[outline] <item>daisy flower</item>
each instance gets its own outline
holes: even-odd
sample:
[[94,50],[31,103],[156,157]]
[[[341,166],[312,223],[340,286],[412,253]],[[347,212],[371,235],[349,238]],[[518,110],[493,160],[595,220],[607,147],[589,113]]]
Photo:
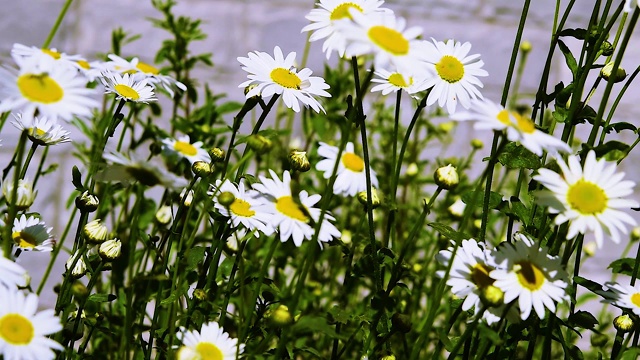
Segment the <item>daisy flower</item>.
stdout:
[[483,61],[479,60],[480,54],[468,55],[472,45],[467,42],[463,44],[449,39],[446,43],[438,41],[432,38],[433,43],[427,41],[421,42],[422,52],[427,56],[425,60],[435,75],[427,81],[427,88],[433,87],[427,99],[427,105],[431,105],[437,102],[440,107],[446,107],[450,114],[455,113],[458,101],[465,108],[471,107],[471,99],[483,98],[477,87],[483,88],[483,84],[478,78],[489,74],[482,69]]
[[46,49],[33,46],[28,46],[14,42],[11,52],[12,55],[24,58],[28,58],[43,59],[47,61],[53,60],[71,68],[77,68],[78,62],[84,60],[81,55],[70,55],[60,52],[54,48]]
[[300,111],[300,101],[304,106],[309,106],[318,113],[324,110],[314,96],[331,97],[329,93],[324,90],[330,88],[321,77],[311,76],[312,71],[307,68],[298,71],[293,66],[295,60],[296,52],[290,52],[285,59],[280,47],[276,46],[274,50],[275,58],[264,52],[250,52],[247,57],[237,57],[238,61],[243,65],[242,69],[249,73],[248,80],[239,85],[240,89],[252,85],[257,85],[245,94],[247,99],[257,95],[268,98],[275,94],[281,94],[285,105],[296,112]]
[[384,95],[388,95],[389,93],[403,90],[412,95],[427,89],[426,82],[427,78],[419,75],[411,75],[407,73],[396,72],[392,72],[382,69],[373,72],[380,78],[374,78],[370,81],[379,84],[372,87],[371,92],[380,91]]
[[640,316],[640,285],[635,285],[635,286],[619,284],[615,282],[606,282],[602,288],[606,291],[611,291],[614,295],[611,297],[605,297],[604,301],[618,307],[628,309],[635,314]]
[[26,251],[36,250],[37,251],[47,252],[52,251],[56,241],[53,239],[51,234],[52,228],[47,228],[45,223],[36,217],[30,216],[27,218],[24,214],[14,220],[12,232],[12,237],[15,244],[19,249]]
[[191,143],[189,135],[184,135],[176,139],[167,138],[162,140],[163,149],[169,157],[174,157],[186,158],[191,163],[202,161],[209,163],[211,162],[211,158],[206,150],[202,148],[203,143],[200,141],[193,143]]
[[182,344],[176,355],[177,359],[182,360],[209,359],[234,360],[244,351],[244,344],[238,345],[238,340],[230,337],[216,322],[210,322],[202,325],[201,331],[194,330],[188,332],[183,326],[177,336]]
[[16,120],[11,123],[20,131],[26,131],[28,138],[34,143],[43,146],[55,145],[61,143],[70,142],[69,132],[63,129],[63,127],[57,123],[56,119],[43,116],[22,116],[22,114],[14,115]]
[[66,66],[62,66],[52,60],[42,61],[14,56],[14,59],[19,66],[19,71],[0,67],[0,112],[15,111],[21,111],[24,116],[33,116],[37,113],[41,116],[70,120],[76,116],[90,116],[93,110],[99,103],[90,97],[95,91],[86,87],[87,80],[78,74],[77,70]]
[[[299,247],[304,239],[312,239],[315,229],[310,225],[311,220],[318,222],[322,210],[312,207],[321,199],[321,195],[310,195],[304,190],[299,193],[300,206],[293,198],[290,187],[291,177],[288,171],[284,172],[282,182],[274,171],[270,170],[271,179],[259,176],[261,183],[252,186],[264,196],[263,202],[272,214],[270,221],[267,225],[277,229],[280,234],[280,240],[285,243],[289,238],[293,239],[295,245]],[[327,212],[319,229],[318,242],[330,242],[332,238],[340,236],[340,231],[330,222],[336,219]]]
[[419,26],[406,29],[406,22],[404,18],[397,17],[392,13],[374,12],[366,15],[354,10],[349,10],[354,22],[340,22],[341,32],[349,39],[345,54],[349,57],[370,54],[374,54],[375,59],[374,66],[379,69],[389,68],[392,63],[400,72],[419,73],[425,68],[424,57],[421,53],[418,37],[422,35],[422,30]]
[[114,54],[109,54],[108,57],[111,61],[105,65],[113,70],[122,73],[129,73],[136,74],[141,79],[147,79],[150,84],[157,85],[161,85],[169,93],[170,97],[174,96],[173,89],[177,88],[183,91],[187,89],[185,85],[169,76],[161,74],[159,69],[152,65],[141,61],[136,57],[129,61]]
[[34,359],[54,359],[56,355],[53,350],[63,350],[63,346],[46,336],[56,333],[62,329],[60,321],[54,314],[53,308],[37,312],[38,304],[38,296],[32,293],[25,294],[21,291],[0,287],[0,304],[4,304],[0,308],[0,353],[5,360]]
[[351,0],[347,1],[337,0],[321,0],[316,4],[317,8],[310,11],[306,17],[311,23],[303,28],[301,32],[313,31],[308,41],[313,42],[319,40],[326,39],[323,44],[322,50],[326,55],[328,60],[333,51],[336,51],[340,57],[344,57],[347,41],[345,36],[336,25],[337,22],[351,21],[352,17],[349,11],[357,11],[364,14],[376,12],[383,12],[392,13],[389,9],[379,8],[385,1],[373,0]]
[[499,104],[493,102],[487,99],[476,99],[471,101],[471,106],[469,111],[459,111],[451,115],[451,119],[459,121],[466,121],[471,120],[475,121],[474,125],[474,129],[481,130],[489,129],[499,131],[506,130],[507,138],[511,141],[518,142],[530,151],[541,156],[544,150],[552,154],[559,152],[557,151],[570,152],[570,147],[563,141],[541,131],[536,128],[534,122],[530,119],[516,112],[507,110]]
[[522,320],[527,320],[533,308],[541,320],[545,317],[545,307],[554,313],[556,309],[555,302],[561,302],[567,299],[566,289],[568,280],[567,274],[562,270],[560,258],[548,255],[546,250],[521,233],[516,233],[514,237],[514,243],[503,243],[503,246],[499,247],[495,257],[497,265],[488,275],[495,280],[494,285],[504,291],[504,303],[510,303],[517,298]]
[[14,289],[17,287],[21,287],[26,286],[27,272],[19,265],[13,261],[9,259],[4,257],[4,254],[2,250],[0,250],[0,274],[3,274],[0,277],[0,288],[5,287],[10,289]]
[[226,178],[225,181],[217,180],[215,185],[208,191],[209,196],[218,196],[225,191],[233,194],[235,198],[229,207],[221,205],[217,200],[214,205],[217,210],[224,216],[229,218],[229,223],[236,227],[242,225],[251,231],[258,230],[268,235],[273,234],[273,229],[265,224],[270,223],[272,214],[266,211],[264,205],[256,198],[261,195],[255,190],[245,189],[245,184],[241,180],[237,187]]
[[126,74],[122,75],[116,72],[104,71],[100,79],[106,88],[104,93],[111,93],[116,94],[116,100],[122,99],[126,101],[139,102],[146,103],[157,100],[153,91],[153,87],[149,83],[147,79],[138,79],[130,74]]
[[186,179],[178,177],[162,169],[158,166],[146,160],[139,159],[135,156],[130,157],[120,153],[109,153],[102,156],[107,160],[114,164],[108,167],[97,175],[97,179],[101,181],[117,181],[121,182],[138,181],[144,185],[149,186],[161,185],[167,188],[178,189],[186,187],[188,183]]
[[[365,168],[363,159],[354,152],[354,143],[348,142],[341,156],[337,172],[337,177],[333,187],[334,194],[348,196],[354,196],[360,192],[367,190]],[[339,148],[320,142],[320,146],[317,153],[324,158],[316,164],[316,170],[325,172],[323,175],[326,180],[330,178],[338,156]],[[375,170],[371,169],[370,173],[372,186],[378,188],[378,181]]]
[[621,172],[616,173],[616,163],[607,163],[605,159],[596,160],[595,152],[591,150],[587,155],[584,167],[580,166],[580,160],[578,156],[570,156],[567,164],[560,158],[555,159],[563,174],[559,174],[544,168],[538,169],[538,174],[532,178],[543,185],[548,189],[538,192],[537,196],[539,203],[548,206],[549,213],[558,214],[554,220],[557,225],[570,221],[567,238],[573,238],[579,233],[584,234],[589,231],[593,231],[598,248],[602,248],[604,231],[610,236],[615,243],[620,243],[619,231],[626,235],[627,231],[625,224],[632,226],[637,224],[634,218],[620,210],[639,206],[638,202],[628,198],[633,192],[634,182],[629,180],[622,180],[625,174]]
[[29,208],[33,203],[38,192],[33,190],[33,186],[31,182],[28,178],[18,179],[18,186],[16,192],[16,202],[13,201],[13,181],[9,180],[2,183],[2,193],[6,200],[8,204],[14,204],[18,210],[25,210]]

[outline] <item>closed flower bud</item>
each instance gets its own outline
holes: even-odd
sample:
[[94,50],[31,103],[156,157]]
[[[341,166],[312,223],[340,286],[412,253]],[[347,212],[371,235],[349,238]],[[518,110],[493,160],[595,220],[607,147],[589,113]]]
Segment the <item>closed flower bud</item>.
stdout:
[[[377,208],[380,204],[380,200],[378,196],[377,191],[375,187],[371,187],[371,198],[372,196],[371,203],[372,209],[373,209]],[[368,204],[367,191],[362,191],[357,194],[357,198],[360,203],[366,207]]]
[[627,76],[626,72],[623,68],[619,67],[618,67],[616,72],[614,76],[612,73],[613,73],[613,67],[614,63],[613,62],[609,62],[602,68],[600,73],[602,77],[606,80],[609,80],[613,75],[613,82],[617,83],[623,81],[626,77]]
[[631,241],[636,241],[640,240],[640,227],[634,227],[631,232],[631,237],[630,235]]
[[291,168],[298,171],[303,172],[310,170],[311,166],[305,151],[291,150],[288,158]]
[[100,202],[98,198],[94,195],[89,193],[88,191],[84,191],[80,196],[76,198],[75,203],[78,209],[84,212],[90,213],[94,211],[98,208]]
[[532,44],[530,41],[524,40],[526,41],[522,41],[520,45],[520,51],[525,54],[529,53],[532,49]]
[[199,177],[205,178],[211,174],[213,169],[212,170],[212,166],[208,163],[204,161],[197,161],[193,163],[192,168],[193,173]]
[[193,298],[194,298],[200,301],[204,301],[207,300],[208,297],[206,291],[202,289],[195,289],[193,293]]
[[347,230],[343,230],[341,233],[341,240],[343,243],[343,244],[347,245],[351,244],[352,240],[352,235],[351,231]]
[[462,199],[458,197],[447,209],[449,214],[453,216],[453,217],[460,218],[462,217],[466,208],[466,204],[462,201]]
[[17,200],[13,201],[13,180],[9,179],[2,184],[2,192],[8,204],[14,204],[17,210],[25,210],[29,208],[34,202],[37,191],[34,193],[31,182],[27,178],[18,180],[18,186],[16,192],[16,199]]
[[593,257],[594,256],[597,249],[597,243],[593,241],[586,243],[583,247],[583,251],[585,255],[589,257]]
[[449,133],[454,127],[455,126],[455,122],[451,121],[447,122],[444,122],[439,124],[438,127],[439,130],[445,133]]
[[268,318],[272,325],[279,327],[290,325],[294,320],[287,306],[283,305],[279,305],[276,309],[268,313]]
[[107,240],[108,234],[108,230],[106,226],[102,222],[99,218],[86,224],[83,229],[83,233],[88,243],[98,244],[103,242]]
[[406,173],[406,175],[409,177],[413,177],[417,175],[419,170],[417,164],[413,162],[407,166]]
[[121,253],[121,241],[118,239],[111,239],[113,240],[108,240],[102,243],[99,248],[99,253],[103,260],[109,261],[114,260],[120,257]]
[[[69,258],[65,264],[65,268],[73,278],[78,279],[85,275],[87,269],[86,264],[82,256],[77,251],[74,255]],[[75,266],[74,264],[75,261]]]
[[483,304],[487,307],[498,307],[504,303],[504,292],[499,288],[493,285],[489,285],[481,289],[480,298]]
[[610,42],[605,40],[601,45],[600,49],[603,56],[608,56],[612,55],[614,51],[614,47],[613,46]]
[[259,154],[268,152],[272,149],[272,144],[271,140],[263,136],[259,135],[253,135],[249,138],[247,143],[250,149]]
[[471,140],[471,145],[474,149],[479,150],[483,148],[484,144],[482,141],[482,140],[476,138]]
[[634,321],[633,320],[629,315],[625,314],[618,316],[613,320],[613,324],[616,329],[617,330],[623,332],[628,332],[632,331],[635,325]]
[[186,188],[182,190],[180,194],[180,201],[184,201],[184,205],[188,207],[192,204],[193,200],[194,193],[193,190],[189,190],[188,194],[186,191],[187,190]]
[[458,185],[459,181],[459,177],[455,167],[454,168],[451,164],[437,169],[434,174],[434,178],[436,185],[444,189],[449,190],[454,189]]
[[217,198],[220,205],[227,207],[231,206],[234,202],[235,200],[235,196],[232,192],[224,191],[219,194]]
[[75,281],[71,287],[71,291],[73,295],[79,298],[83,298],[89,295],[89,292],[86,286],[80,281]]
[[166,205],[162,205],[157,211],[155,215],[155,218],[157,222],[163,225],[166,225],[170,223],[172,219],[172,210],[170,206]]
[[213,163],[215,163],[222,162],[225,158],[225,151],[217,147],[212,149],[209,151],[210,159],[211,157]]

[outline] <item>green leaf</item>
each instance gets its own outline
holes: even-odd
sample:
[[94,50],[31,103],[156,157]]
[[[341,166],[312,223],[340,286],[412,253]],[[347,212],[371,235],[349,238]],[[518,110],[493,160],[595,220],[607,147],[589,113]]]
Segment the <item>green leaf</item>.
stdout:
[[187,263],[186,270],[187,272],[195,269],[198,265],[198,264],[204,260],[205,252],[205,248],[198,246],[189,249],[186,251],[185,256]]
[[113,294],[91,294],[87,299],[88,301],[99,302],[110,302],[116,299],[116,296]]
[[292,327],[292,332],[299,334],[305,332],[309,332],[315,334],[321,333],[326,335],[331,338],[346,339],[346,336],[337,333],[334,326],[328,324],[326,319],[322,317],[316,316],[302,316]]
[[618,259],[612,262],[607,268],[612,269],[612,273],[617,274],[622,274],[630,276],[633,276],[633,271],[635,264],[635,259],[631,258],[621,258],[623,259]]
[[[468,205],[472,204],[475,200],[476,207],[482,207],[483,205],[484,193],[484,189],[479,191],[469,191],[464,193],[461,198],[464,203]],[[496,192],[491,191],[490,195],[489,204],[489,209],[496,209],[502,202],[502,195]]]
[[75,187],[78,191],[83,191],[84,189],[81,178],[81,174],[77,166],[74,165],[72,169],[72,182]]
[[584,311],[577,311],[577,312],[569,316],[568,321],[569,326],[579,327],[585,329],[594,329],[596,324],[598,326],[598,321],[591,313]]
[[216,110],[220,115],[224,114],[238,111],[242,108],[243,104],[240,103],[235,101],[228,101],[217,107]]
[[620,122],[612,124],[611,124],[605,127],[605,132],[610,134],[611,130],[615,130],[617,134],[624,130],[630,130],[634,132],[637,132],[638,130],[635,126],[629,123],[625,122]]
[[498,161],[503,165],[510,169],[518,169],[522,168],[531,169],[539,169],[542,165],[539,156],[533,153],[524,147],[513,142],[509,142],[504,148],[498,157]]
[[609,141],[597,147],[593,148],[598,158],[602,157],[610,153],[614,154],[612,155],[618,154],[621,152],[626,154],[630,146],[622,142],[613,140],[614,141]]
[[625,350],[620,358],[622,360],[637,360],[640,356],[640,348],[638,347],[630,347]]
[[574,121],[574,124],[578,124],[586,122],[584,121],[591,123],[589,124],[594,124],[594,122],[597,116],[597,112],[591,106],[587,105],[584,105],[577,115]]
[[530,223],[530,212],[527,208],[521,201],[518,197],[512,196],[510,199],[510,206],[506,206],[500,209],[501,212],[505,214],[513,217],[521,222],[527,227]]
[[480,323],[477,328],[477,331],[481,338],[487,339],[494,345],[498,345],[504,342],[503,341],[503,340],[498,332],[483,323]]
[[572,54],[569,49],[563,41],[559,40],[558,41],[558,45],[563,54],[564,54],[566,63],[569,68],[574,76],[574,79],[576,76],[579,68],[578,67],[577,62],[575,58]]
[[337,305],[334,305],[328,312],[328,320],[333,323],[337,323],[346,324],[350,318],[349,314],[345,311],[345,309]]
[[580,28],[572,29],[574,28],[571,28],[567,29],[563,29],[558,35],[561,37],[572,37],[580,40],[584,40],[585,39],[587,34],[587,30],[585,29]]
[[457,231],[447,225],[441,223],[433,222],[427,225],[431,227],[440,233],[447,238],[455,241],[459,242],[465,239],[470,239],[471,236],[463,232]]

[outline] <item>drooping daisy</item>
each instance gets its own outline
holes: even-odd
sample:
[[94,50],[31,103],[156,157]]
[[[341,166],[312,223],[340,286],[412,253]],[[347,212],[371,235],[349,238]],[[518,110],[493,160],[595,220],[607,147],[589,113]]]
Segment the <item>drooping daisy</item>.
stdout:
[[483,84],[478,78],[489,74],[482,69],[483,61],[479,60],[480,54],[468,55],[472,45],[467,42],[463,44],[450,39],[445,43],[432,39],[433,43],[426,41],[421,42],[422,51],[426,57],[426,61],[435,75],[427,81],[428,88],[433,87],[427,99],[427,105],[431,105],[437,102],[440,107],[445,107],[450,114],[455,113],[458,102],[467,109],[471,106],[471,99],[483,98],[477,87],[483,88]]
[[[362,158],[354,152],[354,143],[348,142],[341,156],[337,172],[337,177],[333,187],[334,194],[349,196],[353,196],[362,191],[366,191],[366,176],[364,162]],[[320,146],[317,153],[324,158],[316,164],[316,170],[324,172],[323,177],[328,180],[332,173],[338,154],[339,148],[320,142]],[[370,173],[372,186],[378,188],[378,180],[375,172],[372,168]]]
[[33,203],[37,194],[37,191],[34,192],[32,182],[27,178],[18,180],[18,185],[16,191],[16,199],[14,203],[13,198],[13,180],[8,180],[2,183],[2,193],[6,200],[8,204],[14,204],[18,210],[25,210],[29,208]]
[[568,278],[561,266],[561,258],[548,255],[547,250],[537,244],[522,233],[516,233],[514,237],[514,243],[505,243],[499,248],[495,256],[497,267],[488,274],[491,278],[495,279],[494,285],[504,291],[504,303],[510,303],[517,298],[522,320],[526,320],[530,315],[532,307],[540,319],[545,318],[545,307],[554,313],[556,307],[555,302],[561,302],[567,299],[566,289]]
[[15,246],[20,249],[26,251],[31,251],[31,250],[47,252],[52,251],[55,244],[55,241],[51,235],[52,228],[47,228],[45,222],[35,217],[22,214],[19,218],[15,218],[13,223],[12,236]]
[[9,259],[4,257],[4,252],[0,249],[0,274],[2,274],[0,277],[0,287],[4,287],[15,290],[17,287],[21,287],[26,286],[27,273],[25,269],[13,261]]
[[202,148],[203,142],[199,141],[191,143],[189,135],[183,135],[176,139],[168,138],[162,140],[163,148],[166,155],[173,158],[186,158],[191,163],[202,161],[209,163],[211,162],[211,158],[206,150]]
[[119,153],[108,153],[103,155],[104,159],[113,163],[113,164],[103,171],[99,173],[96,178],[101,181],[117,181],[121,182],[138,181],[144,185],[149,186],[161,185],[168,188],[174,189],[178,189],[186,187],[188,183],[186,179],[176,176],[157,165],[138,158],[133,154],[129,156]]
[[422,28],[416,27],[406,28],[405,18],[397,17],[392,13],[375,12],[366,15],[354,10],[349,10],[354,22],[340,22],[340,31],[349,39],[345,54],[349,57],[370,54],[374,55],[374,66],[378,69],[385,69],[394,66],[402,73],[409,73],[416,74],[426,70],[425,60],[420,48],[418,37],[422,35]]
[[238,86],[242,88],[252,85],[257,85],[246,94],[247,99],[260,94],[264,98],[268,98],[275,94],[281,94],[285,105],[296,112],[300,111],[300,101],[304,106],[309,106],[318,113],[324,110],[314,96],[331,97],[329,93],[324,90],[330,88],[321,77],[311,76],[312,71],[307,68],[298,71],[293,66],[295,60],[296,52],[290,52],[285,59],[280,47],[276,46],[274,50],[275,58],[265,52],[250,52],[247,57],[237,57],[238,61],[243,65],[242,69],[249,73],[248,80]]
[[423,75],[427,73],[413,75],[396,71],[397,72],[391,72],[383,69],[375,70],[375,74],[380,78],[374,78],[370,81],[380,84],[372,87],[371,91],[373,92],[380,91],[384,95],[388,95],[389,93],[403,90],[412,95],[427,89],[426,82],[427,78]]
[[78,61],[84,60],[81,55],[69,55],[54,48],[46,49],[33,46],[28,46],[14,42],[11,52],[12,55],[27,58],[44,59],[44,61],[53,60],[63,65],[71,68],[75,68]]
[[566,164],[559,156],[556,160],[563,174],[559,174],[547,169],[541,168],[533,178],[548,189],[538,192],[537,197],[539,203],[548,206],[549,213],[558,214],[554,220],[557,225],[570,221],[567,238],[573,238],[579,233],[585,234],[590,231],[594,232],[595,239],[600,249],[603,244],[603,233],[607,233],[616,244],[620,242],[620,232],[627,234],[627,225],[633,226],[637,224],[634,218],[621,210],[639,206],[638,202],[629,198],[633,192],[634,182],[629,180],[622,180],[625,174],[621,172],[616,172],[616,163],[607,163],[605,159],[596,160],[595,151],[589,151],[583,168],[578,156],[570,156]]
[[604,290],[608,290],[613,293],[613,297],[605,297],[604,301],[618,307],[627,309],[640,316],[640,284],[634,286],[621,284],[614,282],[608,282],[603,285]]
[[[288,171],[284,172],[282,182],[273,170],[269,170],[272,179],[260,176],[261,183],[253,185],[254,189],[262,194],[264,203],[272,214],[269,224],[280,233],[280,240],[285,243],[289,238],[293,239],[295,245],[299,247],[304,239],[312,239],[315,230],[310,224],[312,220],[318,222],[321,210],[312,207],[321,199],[320,195],[310,195],[304,190],[299,193],[300,206],[293,198],[290,187],[291,177]],[[339,237],[340,233],[331,222],[335,220],[332,215],[326,212],[319,231],[318,242],[328,242],[335,237]]]
[[61,118],[65,120],[70,120],[75,116],[83,117],[91,115],[93,109],[98,106],[98,102],[91,97],[95,91],[86,87],[87,82],[85,78],[79,75],[76,69],[58,64],[52,60],[42,61],[14,56],[14,59],[19,66],[19,71],[0,67],[0,112],[15,111],[21,111],[24,116],[32,116],[36,114],[53,118]]
[[46,337],[63,329],[59,319],[54,314],[54,309],[49,309],[38,312],[38,296],[32,293],[26,294],[22,292],[0,286],[0,310],[0,353],[5,360],[36,359],[54,359],[56,355],[53,350],[63,350],[62,345]]
[[344,57],[347,41],[345,36],[336,25],[337,22],[351,21],[352,17],[350,13],[351,9],[366,14],[380,11],[381,12],[392,13],[389,9],[379,8],[385,1],[373,0],[321,0],[316,4],[317,8],[310,11],[306,17],[311,23],[303,28],[300,32],[313,31],[308,41],[312,42],[326,38],[323,44],[322,50],[326,55],[327,60],[335,50],[340,57]]
[[238,345],[238,340],[230,337],[216,322],[210,322],[202,325],[201,331],[193,330],[188,332],[184,327],[177,335],[178,339],[183,343],[179,349],[176,356],[180,360],[210,359],[223,360],[235,360],[240,353],[241,355],[244,349],[244,344]]
[[221,193],[228,192],[233,194],[235,198],[229,206],[222,205],[219,201],[215,201],[215,208],[224,216],[229,217],[229,223],[236,227],[242,225],[251,231],[258,230],[268,235],[272,234],[274,230],[271,226],[265,225],[271,223],[271,214],[262,202],[256,198],[261,195],[257,191],[249,189],[245,189],[245,184],[241,181],[237,187],[226,178],[225,181],[217,180],[215,186],[212,186],[208,194],[217,198]]
[[183,91],[187,89],[185,85],[169,76],[161,74],[159,69],[152,65],[141,61],[136,57],[129,61],[114,54],[109,54],[108,57],[111,61],[105,65],[111,68],[115,71],[122,73],[138,74],[140,79],[148,79],[149,84],[161,85],[169,94],[172,98],[174,94],[173,89],[179,89]]
[[147,103],[151,101],[155,101],[158,99],[155,96],[153,87],[149,84],[147,79],[136,79],[132,74],[126,74],[122,75],[116,72],[103,72],[100,79],[106,88],[104,93],[111,93],[116,94],[116,100],[122,99],[126,101]]
[[61,143],[70,142],[69,132],[63,129],[63,127],[57,123],[56,119],[43,116],[22,116],[22,114],[18,114],[12,123],[19,131],[26,131],[28,138],[34,143],[43,146],[55,145]]

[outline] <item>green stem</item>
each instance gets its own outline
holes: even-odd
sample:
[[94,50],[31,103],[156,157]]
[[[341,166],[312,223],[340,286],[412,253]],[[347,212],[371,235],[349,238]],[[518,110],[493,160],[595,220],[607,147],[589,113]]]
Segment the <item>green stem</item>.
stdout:
[[28,167],[38,146],[37,142],[32,142],[32,146],[31,146],[24,163],[21,169],[19,179],[24,179],[25,178]]
[[42,48],[47,49],[48,49],[56,33],[60,26],[62,21],[66,14],[73,0],[66,0],[57,18],[46,39],[42,47]]
[[520,18],[517,32],[513,47],[507,74],[504,85],[503,90],[501,101],[501,106],[506,106],[509,90],[514,71],[516,61],[519,50],[521,40],[528,13],[529,7],[531,0],[525,0]]

